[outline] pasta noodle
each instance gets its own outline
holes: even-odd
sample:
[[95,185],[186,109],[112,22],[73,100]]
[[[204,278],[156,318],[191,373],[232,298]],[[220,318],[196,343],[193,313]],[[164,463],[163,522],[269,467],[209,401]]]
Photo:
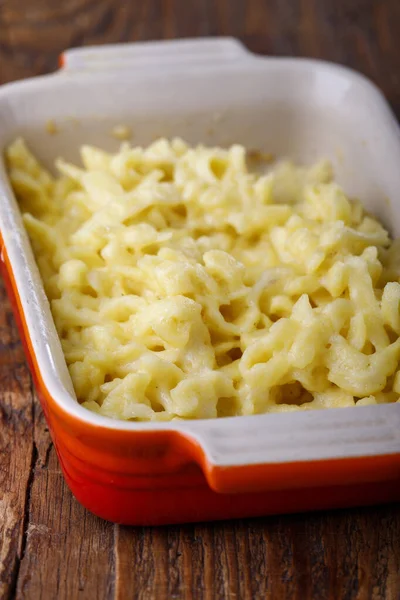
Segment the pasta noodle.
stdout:
[[57,159],[58,178],[53,177],[36,160],[20,138],[5,152],[10,176],[45,287],[78,400],[89,410],[117,419],[158,420],[205,418],[371,404],[400,401],[400,312],[400,241],[391,241],[386,230],[355,200],[350,200],[334,181],[329,163],[323,161],[308,169],[284,162],[258,174],[249,167],[251,156],[238,144],[228,149],[188,146],[181,139],[158,140],[145,149],[123,143],[119,152],[111,154],[90,146],[81,147],[82,168]]

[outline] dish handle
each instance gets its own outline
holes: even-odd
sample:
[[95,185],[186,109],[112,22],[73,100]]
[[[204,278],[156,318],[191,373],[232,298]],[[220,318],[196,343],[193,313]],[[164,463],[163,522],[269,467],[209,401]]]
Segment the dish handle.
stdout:
[[182,426],[187,441],[192,443],[196,461],[200,464],[211,488],[220,493],[256,492],[266,490],[335,485],[387,480],[396,481],[400,486],[400,403],[390,405],[382,405],[329,410],[329,420],[324,417],[324,411],[313,410],[288,414],[274,414],[232,418],[224,424],[222,419],[186,423]]
[[60,57],[60,65],[63,71],[91,71],[108,70],[134,67],[143,70],[157,69],[161,67],[182,67],[220,63],[235,63],[254,58],[253,54],[237,39],[229,37],[218,37],[214,38],[204,38],[169,40],[150,42],[140,42],[99,46],[91,46],[66,50]]

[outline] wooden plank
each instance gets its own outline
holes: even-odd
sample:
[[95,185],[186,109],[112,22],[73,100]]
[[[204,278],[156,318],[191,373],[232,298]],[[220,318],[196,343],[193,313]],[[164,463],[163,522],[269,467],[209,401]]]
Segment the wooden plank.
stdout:
[[126,598],[138,599],[154,597],[160,598],[167,597],[168,583],[168,528],[153,529],[145,528],[132,528],[116,526],[115,548],[116,562],[115,585],[115,600],[122,600]]
[[55,451],[52,445],[43,415],[37,403],[35,405],[34,418],[34,430],[36,453],[36,459],[33,468],[33,481],[27,509],[28,521],[25,552],[20,565],[17,588],[17,598],[30,600],[67,600],[103,598],[114,598],[114,526],[92,515],[77,502],[68,489],[63,478]]
[[313,598],[332,600],[343,599],[366,600],[370,599],[397,600],[400,590],[400,506],[390,506],[319,514],[279,516],[253,520],[166,528],[134,528],[119,527],[116,542],[116,598],[120,600],[127,597],[137,599],[156,598],[160,600],[170,598],[207,599],[254,598],[291,600]]
[[25,550],[26,506],[29,501],[31,482],[31,464],[34,460],[34,453],[32,419],[32,401],[33,397],[30,378],[26,367],[22,349],[11,313],[10,306],[2,286],[0,286],[0,304],[3,308],[0,312],[0,598],[9,598],[13,595],[18,577],[20,562]]

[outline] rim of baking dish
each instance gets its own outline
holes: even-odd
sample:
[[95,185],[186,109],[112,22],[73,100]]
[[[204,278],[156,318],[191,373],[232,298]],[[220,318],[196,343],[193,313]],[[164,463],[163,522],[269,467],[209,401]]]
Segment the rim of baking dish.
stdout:
[[[225,466],[255,464],[262,462],[285,462],[334,458],[396,454],[400,452],[400,403],[363,407],[350,407],[343,410],[315,410],[221,418],[159,422],[142,422],[117,420],[93,413],[80,405],[74,396],[72,385],[69,391],[62,383],[59,376],[60,370],[50,349],[50,340],[61,348],[36,264],[8,178],[3,165],[0,170],[0,228],[6,253],[12,272],[34,354],[44,386],[52,398],[64,412],[82,422],[99,427],[123,431],[176,431],[194,438],[202,447],[208,460],[212,463]],[[260,68],[273,64],[281,64],[293,70],[305,66],[338,74],[358,85],[374,107],[400,162],[400,135],[396,119],[379,89],[366,77],[345,67],[313,59],[257,56],[251,53],[237,40],[230,38],[201,39],[139,43],[69,50],[62,55],[62,69],[56,73],[5,85],[0,90],[0,99],[9,96],[10,91],[23,94],[25,90],[35,88],[42,89],[53,84],[56,78],[83,77],[89,83],[89,78],[106,77],[106,71],[118,59],[121,72],[140,58],[140,74],[150,77],[155,75],[160,55],[167,55],[167,68],[183,72],[197,59],[203,70],[219,68],[209,59],[217,53],[225,68],[234,69],[240,62]],[[187,50],[190,60],[182,54],[183,47]]]

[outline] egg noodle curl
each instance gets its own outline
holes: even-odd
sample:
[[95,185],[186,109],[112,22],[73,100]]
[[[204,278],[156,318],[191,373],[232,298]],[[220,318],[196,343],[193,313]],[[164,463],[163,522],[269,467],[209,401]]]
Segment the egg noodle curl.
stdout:
[[55,164],[61,176],[55,178],[43,169],[20,138],[7,149],[6,158],[11,179],[39,267],[78,400],[89,410],[117,419],[161,420],[248,415],[270,412],[399,402],[400,312],[400,241],[392,241],[379,222],[365,213],[359,201],[350,201],[332,178],[330,165],[324,161],[308,170],[282,162],[261,176],[249,171],[245,149],[237,144],[228,149],[188,146],[181,140],[158,140],[145,149],[124,143],[115,155],[87,145],[81,148],[83,169],[58,159]]

